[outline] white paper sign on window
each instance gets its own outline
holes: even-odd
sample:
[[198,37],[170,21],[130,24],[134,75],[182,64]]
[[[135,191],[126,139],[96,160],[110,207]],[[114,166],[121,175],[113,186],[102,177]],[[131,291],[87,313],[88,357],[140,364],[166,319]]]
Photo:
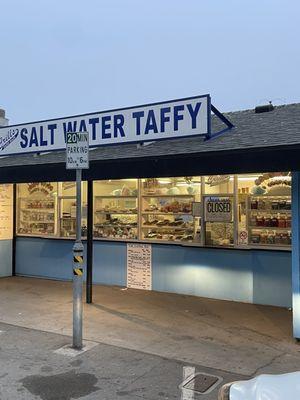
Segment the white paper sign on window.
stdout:
[[1,184],[0,187],[0,240],[9,240],[13,238],[13,184]]
[[231,197],[227,196],[207,196],[204,203],[205,205],[205,222],[232,222],[232,214],[233,202]]
[[152,248],[150,244],[129,243],[127,246],[127,287],[131,288],[147,290],[152,290]]

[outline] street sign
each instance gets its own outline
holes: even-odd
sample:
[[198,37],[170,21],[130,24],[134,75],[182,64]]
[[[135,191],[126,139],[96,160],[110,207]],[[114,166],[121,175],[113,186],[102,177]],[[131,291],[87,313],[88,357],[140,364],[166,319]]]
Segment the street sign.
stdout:
[[89,132],[68,132],[66,135],[66,169],[89,169]]
[[89,169],[89,133],[85,131],[83,132],[72,132],[68,131],[66,134],[66,169],[76,169],[76,240],[73,247],[73,348],[80,350],[82,349],[82,315],[83,311],[82,300],[82,292],[84,269],[84,247],[81,238],[81,193],[82,169]]

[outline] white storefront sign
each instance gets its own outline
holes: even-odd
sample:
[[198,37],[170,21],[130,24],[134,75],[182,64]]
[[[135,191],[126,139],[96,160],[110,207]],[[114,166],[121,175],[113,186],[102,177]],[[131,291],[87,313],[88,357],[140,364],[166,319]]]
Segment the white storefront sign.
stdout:
[[114,144],[141,142],[169,139],[199,135],[208,135],[210,131],[210,98],[208,94],[189,98],[128,108],[81,115],[44,121],[0,127],[0,156],[25,153],[61,150],[66,149],[66,137],[68,132],[89,132],[89,143],[91,147],[95,147]]
[[206,196],[204,200],[205,214],[205,222],[232,222],[232,198],[223,196]]
[[127,287],[131,288],[147,290],[152,290],[152,248],[150,244],[128,243],[127,246]]
[[66,169],[89,169],[89,135],[86,131],[81,133],[67,133],[66,156]]

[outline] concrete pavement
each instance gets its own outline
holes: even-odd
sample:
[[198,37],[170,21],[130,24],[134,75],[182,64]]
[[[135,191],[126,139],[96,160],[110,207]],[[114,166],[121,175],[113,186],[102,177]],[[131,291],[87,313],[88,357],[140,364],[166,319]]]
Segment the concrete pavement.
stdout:
[[[73,399],[92,400],[168,400],[196,400],[204,397],[188,389],[179,388],[185,377],[192,373],[203,372],[223,377],[223,383],[242,378],[240,376],[219,370],[214,370],[199,366],[190,365],[181,362],[118,347],[102,344],[98,344],[90,350],[75,357],[57,354],[55,351],[65,345],[70,343],[70,337],[0,323],[0,340],[1,346],[0,369],[0,400],[69,400]],[[205,400],[217,399],[219,386],[205,397]]]
[[[94,304],[84,306],[84,337],[89,340],[160,356],[190,364],[202,365],[214,369],[220,369],[233,373],[248,376],[263,372],[281,373],[300,369],[300,346],[293,341],[291,333],[291,312],[285,309],[206,299],[190,296],[122,289],[117,287],[94,286]],[[71,283],[16,277],[0,279],[0,321],[11,324],[66,335],[72,335],[72,288]]]

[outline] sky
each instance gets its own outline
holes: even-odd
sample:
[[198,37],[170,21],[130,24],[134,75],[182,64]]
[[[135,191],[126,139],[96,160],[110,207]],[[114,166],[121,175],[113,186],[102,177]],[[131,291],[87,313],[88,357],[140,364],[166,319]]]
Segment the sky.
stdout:
[[0,32],[0,107],[4,108],[11,124],[66,116],[211,93],[212,103],[221,111],[232,111],[251,108],[272,100],[275,105],[300,102],[300,44],[300,0],[84,0],[0,0],[1,17]]

